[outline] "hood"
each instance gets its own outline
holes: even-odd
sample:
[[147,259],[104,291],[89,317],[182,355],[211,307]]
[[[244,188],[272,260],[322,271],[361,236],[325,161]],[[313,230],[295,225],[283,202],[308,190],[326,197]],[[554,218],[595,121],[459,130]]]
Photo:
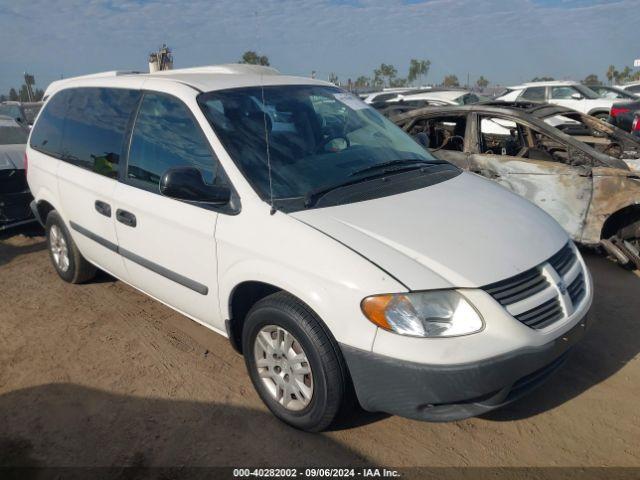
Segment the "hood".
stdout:
[[22,144],[18,144],[14,145],[0,145],[0,170],[24,169],[24,156],[26,148],[26,145]]
[[292,216],[332,237],[379,266],[412,290],[455,287],[480,287],[516,275],[545,261],[560,249],[568,240],[567,234],[549,215],[529,202],[494,183],[473,174],[464,173],[452,179],[423,189],[377,199],[332,207],[294,212]]

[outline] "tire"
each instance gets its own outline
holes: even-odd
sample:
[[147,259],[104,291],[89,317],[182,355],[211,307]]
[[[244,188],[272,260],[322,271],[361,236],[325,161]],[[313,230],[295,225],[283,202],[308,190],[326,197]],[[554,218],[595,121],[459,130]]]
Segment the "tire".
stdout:
[[68,283],[76,284],[85,282],[91,279],[95,276],[97,270],[94,266],[84,259],[73,240],[59,214],[55,211],[51,211],[47,216],[45,228],[48,249],[50,258],[55,269],[59,276]]
[[[298,429],[314,432],[325,430],[335,421],[343,405],[348,405],[350,379],[339,346],[313,311],[307,306],[286,292],[277,292],[257,302],[248,313],[243,326],[242,341],[245,362],[252,382],[262,400],[277,418]],[[284,344],[285,338],[294,343],[287,348],[277,347]],[[304,377],[295,373],[310,370]],[[286,388],[293,388],[288,396]],[[272,348],[270,355],[265,345]],[[302,382],[307,388],[299,387]]]
[[608,121],[609,117],[609,113],[603,112],[599,112],[592,114],[593,117],[606,121]]

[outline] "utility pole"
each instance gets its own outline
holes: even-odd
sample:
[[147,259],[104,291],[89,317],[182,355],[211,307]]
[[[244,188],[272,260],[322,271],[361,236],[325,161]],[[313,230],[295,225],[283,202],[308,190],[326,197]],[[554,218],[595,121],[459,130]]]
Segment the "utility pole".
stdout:
[[34,94],[32,86],[35,85],[35,80],[34,76],[25,72],[24,71],[24,76],[25,84],[27,88],[27,91],[29,102],[33,102],[35,97]]

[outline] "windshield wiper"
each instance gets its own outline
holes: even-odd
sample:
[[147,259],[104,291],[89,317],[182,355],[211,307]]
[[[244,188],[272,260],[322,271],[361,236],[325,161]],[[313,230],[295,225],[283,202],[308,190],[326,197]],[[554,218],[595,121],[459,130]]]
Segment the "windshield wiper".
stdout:
[[380,173],[356,178],[350,178],[331,184],[321,186],[306,193],[304,200],[304,205],[306,209],[314,205],[320,197],[329,192],[336,189],[352,185],[381,177]]
[[417,169],[426,166],[446,164],[447,162],[440,160],[433,160],[431,161],[419,159],[399,159],[368,166],[364,168],[355,171],[350,174],[350,176],[355,176],[364,173],[378,170],[382,170],[385,172],[391,172],[408,169]]

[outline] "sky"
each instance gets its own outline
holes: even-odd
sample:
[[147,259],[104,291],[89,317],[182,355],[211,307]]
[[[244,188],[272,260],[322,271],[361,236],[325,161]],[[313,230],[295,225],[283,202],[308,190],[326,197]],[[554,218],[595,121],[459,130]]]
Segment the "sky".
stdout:
[[429,59],[432,65],[425,83],[440,83],[445,75],[454,74],[465,84],[468,75],[473,83],[481,74],[493,84],[507,85],[527,81],[538,75],[580,80],[592,72],[603,78],[609,63],[621,68],[640,57],[640,0],[207,0],[0,0],[0,94],[21,84],[23,71],[35,74],[37,87],[44,88],[50,81],[60,78],[108,70],[147,70],[147,55],[166,42],[174,51],[174,68],[236,62],[245,50],[255,50],[268,56],[272,65],[284,73],[309,76],[314,69],[323,80],[334,71],[342,81],[371,73],[382,62],[395,65],[400,76],[406,76],[410,58]]

